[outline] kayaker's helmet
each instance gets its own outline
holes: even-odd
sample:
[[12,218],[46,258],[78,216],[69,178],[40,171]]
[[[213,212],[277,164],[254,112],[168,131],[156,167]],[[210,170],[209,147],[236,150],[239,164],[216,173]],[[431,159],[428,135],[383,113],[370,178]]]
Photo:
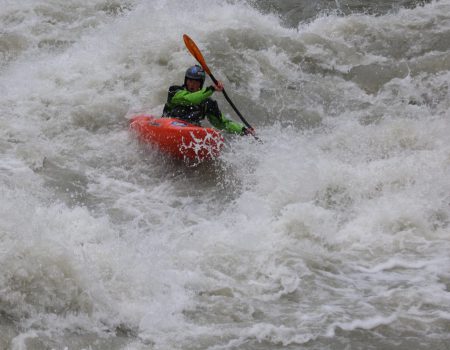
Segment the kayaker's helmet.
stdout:
[[199,65],[195,65],[189,68],[188,68],[185,74],[185,85],[187,79],[196,80],[201,82],[201,86],[202,88],[205,80],[205,71]]

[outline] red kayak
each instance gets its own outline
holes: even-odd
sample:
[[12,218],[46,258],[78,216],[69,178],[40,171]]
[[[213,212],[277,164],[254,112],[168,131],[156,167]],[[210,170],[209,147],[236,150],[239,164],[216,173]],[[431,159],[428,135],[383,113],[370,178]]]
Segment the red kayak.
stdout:
[[224,143],[223,137],[217,130],[198,126],[173,118],[158,118],[152,115],[140,114],[132,117],[130,121],[130,128],[137,136],[141,142],[147,143],[155,146],[165,153],[171,156],[179,159],[200,161],[209,160],[215,158],[219,155]]

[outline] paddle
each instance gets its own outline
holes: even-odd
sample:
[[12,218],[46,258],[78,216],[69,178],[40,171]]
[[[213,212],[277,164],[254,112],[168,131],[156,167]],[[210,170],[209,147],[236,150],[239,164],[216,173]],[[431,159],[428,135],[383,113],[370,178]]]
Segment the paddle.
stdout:
[[[213,82],[217,85],[218,81],[211,72],[201,52],[193,40],[186,34],[184,34],[183,39],[188,50],[200,64],[205,72],[209,75]],[[245,119],[231,100],[224,89],[222,91],[226,99],[233,109],[235,111],[247,128],[254,130],[253,128]],[[251,134],[256,138],[256,135]]]

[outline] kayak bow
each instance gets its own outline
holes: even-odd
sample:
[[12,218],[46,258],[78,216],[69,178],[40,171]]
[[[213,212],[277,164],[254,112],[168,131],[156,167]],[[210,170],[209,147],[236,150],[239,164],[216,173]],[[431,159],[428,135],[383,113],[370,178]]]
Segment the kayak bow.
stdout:
[[155,146],[164,153],[179,159],[201,161],[210,160],[218,157],[224,144],[224,140],[220,132],[214,129],[197,126],[181,120],[173,118],[158,118],[154,116],[145,114],[132,116],[130,123],[130,130],[134,132],[140,141]]

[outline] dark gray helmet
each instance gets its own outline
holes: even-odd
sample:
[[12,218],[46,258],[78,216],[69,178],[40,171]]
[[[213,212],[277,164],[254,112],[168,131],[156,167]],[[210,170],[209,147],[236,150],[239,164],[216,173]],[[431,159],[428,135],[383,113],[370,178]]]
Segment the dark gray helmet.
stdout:
[[205,71],[199,65],[195,65],[189,68],[188,68],[185,74],[185,84],[187,79],[198,80],[196,81],[201,81],[201,85],[203,86],[205,79]]

